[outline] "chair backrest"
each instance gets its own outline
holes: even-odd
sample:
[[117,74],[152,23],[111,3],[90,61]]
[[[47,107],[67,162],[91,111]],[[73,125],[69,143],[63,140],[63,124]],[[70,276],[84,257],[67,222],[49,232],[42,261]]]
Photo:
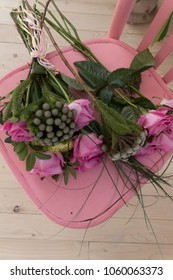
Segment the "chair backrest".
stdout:
[[[137,49],[138,51],[142,51],[149,47],[152,42],[169,16],[170,16],[173,11],[173,0],[163,0],[163,2],[159,10],[154,19],[150,25],[144,36]],[[131,12],[136,0],[118,0],[109,30],[107,36],[110,38],[119,39],[121,35],[125,25]],[[165,41],[160,49],[155,56],[155,68],[158,68],[160,65],[167,57],[173,50],[173,32]],[[163,78],[166,83],[168,83],[173,80],[173,68],[171,68],[164,76]]]

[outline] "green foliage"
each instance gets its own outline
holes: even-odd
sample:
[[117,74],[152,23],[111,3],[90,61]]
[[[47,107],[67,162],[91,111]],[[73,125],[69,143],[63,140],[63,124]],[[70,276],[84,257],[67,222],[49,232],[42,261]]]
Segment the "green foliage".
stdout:
[[49,155],[38,152],[32,152],[32,154],[31,152],[27,158],[26,163],[26,169],[27,171],[31,171],[33,168],[35,164],[36,160],[36,158],[43,160],[47,160],[51,158],[51,156]]
[[11,99],[7,104],[5,108],[5,112],[3,114],[3,122],[5,122],[8,118],[9,120],[9,116],[10,117],[12,112],[12,108],[13,100]]
[[14,117],[19,117],[22,105],[22,100],[26,92],[28,86],[30,85],[31,81],[31,75],[29,78],[21,82],[14,90],[12,94],[12,112]]
[[[101,132],[101,128],[100,124],[96,121],[91,121],[88,126],[85,127],[85,130],[89,132],[94,132],[98,135],[99,135],[103,134]],[[85,131],[81,130],[83,131],[81,132],[85,134]]]
[[31,83],[31,84],[29,88],[29,103],[32,103],[37,101],[41,99],[42,95],[40,84],[40,81],[35,78]]
[[36,156],[35,158],[34,153],[32,153],[27,157],[26,164],[26,169],[27,171],[31,171],[32,170],[34,166],[36,161]]
[[154,39],[151,45],[153,46],[156,42],[159,42],[163,40],[166,36],[168,32],[172,17],[173,17],[173,11],[171,14],[167,19],[163,25],[161,29]]
[[83,91],[83,87],[80,85],[78,81],[65,75],[66,74],[61,73],[62,80],[70,87],[74,89]]
[[107,79],[109,72],[105,67],[96,62],[90,61],[79,61],[81,62],[76,62],[74,63],[78,70],[79,74],[86,83],[90,86],[94,88],[102,87],[105,83]]
[[130,121],[137,122],[141,114],[139,110],[133,107],[128,105],[129,106],[126,106],[122,109],[121,114],[122,116],[126,118],[126,119]]
[[155,65],[155,61],[154,58],[149,50],[150,49],[147,49],[142,52],[138,53],[133,60],[130,66],[130,69],[135,70],[135,72],[139,73],[143,72],[152,67]]
[[103,102],[106,104],[110,104],[112,100],[112,98],[114,94],[113,89],[109,86],[108,86],[101,88],[97,93],[97,97]]
[[68,183],[70,173],[72,175],[75,180],[77,176],[76,171],[73,167],[74,166],[78,166],[75,164],[71,163],[68,165],[66,165],[64,172],[64,184],[67,185]]
[[12,140],[10,135],[9,138],[8,136],[5,140],[5,143],[12,144]]
[[134,71],[131,69],[125,68],[121,68],[119,69],[118,69],[110,73],[107,79],[108,84],[109,84],[114,87],[117,88],[123,88],[127,86],[130,82],[132,79],[133,74],[134,76]]
[[117,145],[118,139],[121,135],[122,136],[126,135],[132,132],[139,131],[139,129],[138,125],[130,121],[127,121],[123,116],[113,109],[109,107],[101,101],[97,99],[96,104],[97,110],[99,111],[102,119],[103,124],[103,128],[104,134],[108,140],[110,142],[106,144],[112,145],[112,148],[115,148],[116,143]]
[[26,143],[24,142],[12,142],[13,148],[14,146],[14,150],[18,155],[19,159],[23,161],[24,160],[25,160],[28,155],[28,147]]
[[150,100],[143,96],[137,98],[136,99],[135,97],[133,103],[140,106],[141,108],[148,109],[153,110],[151,109],[156,109],[156,107]]

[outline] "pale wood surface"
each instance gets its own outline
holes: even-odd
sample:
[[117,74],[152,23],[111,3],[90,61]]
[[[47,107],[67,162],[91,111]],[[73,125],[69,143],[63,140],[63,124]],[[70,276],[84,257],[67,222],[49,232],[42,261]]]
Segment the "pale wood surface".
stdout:
[[[150,228],[148,231],[142,210],[135,197],[130,201],[127,207],[122,208],[116,215],[102,225],[87,230],[78,230],[63,228],[48,220],[36,207],[29,199],[20,187],[11,173],[4,160],[0,156],[0,259],[162,259],[157,243]],[[86,40],[92,38],[105,36],[113,11],[116,0],[76,0],[72,1],[60,0],[59,3],[60,7],[78,28],[81,38]],[[147,213],[161,248],[164,259],[173,259],[173,203],[161,193],[159,199],[156,192],[151,185],[143,187],[143,191]],[[29,58],[27,51],[20,40],[9,16],[9,10],[13,7],[17,6],[19,0],[0,0],[0,4],[5,8],[0,7],[0,76],[4,75],[10,70],[26,62]],[[136,47],[148,25],[127,25],[123,34],[122,39],[129,44]],[[172,55],[159,72],[162,73],[172,65],[173,59]],[[158,50],[159,43],[152,48],[154,53]],[[58,42],[62,46],[66,45],[60,37]],[[171,174],[173,169],[173,165],[171,165],[167,173]],[[169,187],[168,191],[173,197],[173,189]],[[53,50],[52,45],[49,50]]]

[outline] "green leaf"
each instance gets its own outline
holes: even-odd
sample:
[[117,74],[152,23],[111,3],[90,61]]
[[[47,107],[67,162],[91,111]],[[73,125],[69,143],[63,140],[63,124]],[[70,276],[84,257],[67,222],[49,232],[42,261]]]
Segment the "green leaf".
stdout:
[[16,153],[20,153],[20,151],[22,151],[25,147],[26,146],[25,142],[12,142],[12,144]]
[[29,142],[29,146],[35,151],[43,151],[43,146],[35,145],[34,145],[30,143]]
[[68,167],[65,169],[64,176],[64,182],[66,186],[68,183],[69,176],[69,172]]
[[141,72],[142,72],[154,66],[155,65],[155,61],[154,58],[151,53],[148,49],[147,49],[142,52],[138,53],[133,60],[131,64],[130,69],[134,70],[140,73]]
[[12,142],[11,136],[5,139],[5,143],[11,144]]
[[14,90],[12,94],[12,109],[13,115],[14,117],[18,117],[20,114],[22,107],[22,101],[25,94],[28,86],[30,85],[31,81],[32,81],[31,76],[27,79],[22,81]]
[[11,99],[7,104],[5,108],[5,111],[3,115],[3,122],[5,122],[8,118],[9,120],[10,115],[11,117],[12,110],[13,100]]
[[25,160],[28,155],[28,148],[26,145],[25,148],[18,153],[19,159],[23,161],[24,160]]
[[[90,132],[94,132],[98,135],[101,135],[101,129],[100,124],[96,121],[91,121],[88,126],[85,127],[85,131],[86,130]],[[83,133],[83,130],[82,131]]]
[[148,99],[145,97],[138,97],[140,98],[135,98],[133,103],[140,106],[141,107],[145,109],[151,109],[149,110],[156,109],[155,105]]
[[96,62],[90,61],[79,61],[81,62],[76,62],[74,63],[78,70],[79,74],[85,82],[89,85],[94,88],[96,88],[100,87],[104,85],[107,79],[109,73],[107,69],[101,65]]
[[117,88],[123,88],[130,83],[131,80],[134,73],[135,72],[131,69],[125,68],[121,68],[119,69],[118,69],[110,73],[107,79],[108,84],[109,84],[114,87]]
[[14,123],[20,120],[19,119],[18,117],[12,117],[8,120],[12,123]]
[[27,171],[31,171],[32,170],[34,166],[36,161],[36,157],[35,157],[34,153],[32,153],[27,157],[26,164],[26,169]]
[[44,75],[46,72],[45,68],[36,61],[38,60],[35,60],[33,64],[32,71],[33,74]]
[[75,180],[77,176],[76,173],[76,172],[74,168],[69,167],[69,171],[72,175],[74,178]]
[[108,104],[110,103],[112,98],[114,94],[112,89],[108,86],[107,86],[103,88],[102,88],[98,91],[97,96],[101,101],[107,104]]
[[62,80],[70,87],[71,87],[77,90],[83,90],[83,88],[78,82],[78,81],[65,75],[61,73]]
[[139,110],[131,106],[126,106],[122,109],[121,114],[121,115],[125,117],[127,119],[131,121],[137,122],[137,121],[139,118],[141,114]]
[[72,166],[80,166],[80,164],[77,160],[76,162],[69,162],[69,165]]
[[34,156],[42,160],[46,160],[51,159],[51,155],[49,155],[42,153],[36,152],[35,151]]
[[14,151],[17,153],[20,160],[25,160],[28,154],[28,148],[25,142],[12,142],[14,141],[11,142],[14,148]]
[[39,82],[40,81],[38,81],[35,79],[34,79],[31,84],[29,90],[30,94],[29,92],[29,103],[31,103],[35,102],[40,99],[41,99],[42,95],[41,88]]
[[170,25],[173,14],[173,11],[171,14],[167,19],[163,25],[161,29],[154,39],[151,45],[152,46],[157,42],[159,42],[163,40],[167,34],[168,33],[169,25]]

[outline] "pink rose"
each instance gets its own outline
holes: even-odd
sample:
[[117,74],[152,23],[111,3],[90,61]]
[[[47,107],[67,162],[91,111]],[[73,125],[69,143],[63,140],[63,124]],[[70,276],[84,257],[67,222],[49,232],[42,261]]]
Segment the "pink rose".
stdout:
[[153,154],[155,151],[154,147],[153,147],[151,143],[151,146],[149,142],[145,147],[142,147],[136,152],[135,157],[137,158],[143,156],[141,157],[146,156]]
[[76,100],[70,104],[69,103],[68,107],[70,110],[75,109],[77,113],[75,114],[74,119],[75,123],[77,124],[79,128],[81,128],[88,125],[93,119],[94,121],[94,115],[93,117],[94,112],[90,107],[90,101],[86,99],[79,99],[77,100]]
[[144,156],[152,154],[157,151],[164,152],[168,152],[173,151],[173,136],[167,133],[162,133],[158,136],[153,138],[153,140],[144,147],[140,148],[135,155],[135,157]]
[[168,115],[166,115],[166,111],[162,111],[158,109],[159,110],[151,110],[146,114],[141,116],[138,122],[138,124],[148,131],[148,136],[154,135],[158,135],[162,132],[168,128],[168,126],[172,121],[170,116]]
[[167,133],[161,133],[158,137],[153,139],[153,141],[149,144],[152,145],[155,150],[160,150],[166,152],[168,152],[173,151],[173,136]]
[[34,167],[30,172],[30,174],[37,174],[41,177],[45,177],[50,176],[61,174],[63,173],[63,167],[65,162],[61,153],[57,153],[57,154],[49,152],[44,153],[52,156],[51,157],[51,158],[47,160],[42,160],[37,158]]
[[84,172],[89,169],[94,167],[100,163],[101,162],[103,153],[101,149],[101,146],[103,142],[98,138],[97,138],[96,134],[92,133],[91,134],[85,135],[79,135],[81,136],[75,138],[74,143],[73,157],[71,161],[73,162],[78,161],[80,165],[80,166],[76,168],[78,170],[82,172]]
[[26,122],[20,121],[12,123],[6,121],[3,126],[2,129],[4,131],[8,131],[8,133],[11,137],[14,142],[32,141],[33,139],[33,137],[29,134],[29,130],[28,130]]

